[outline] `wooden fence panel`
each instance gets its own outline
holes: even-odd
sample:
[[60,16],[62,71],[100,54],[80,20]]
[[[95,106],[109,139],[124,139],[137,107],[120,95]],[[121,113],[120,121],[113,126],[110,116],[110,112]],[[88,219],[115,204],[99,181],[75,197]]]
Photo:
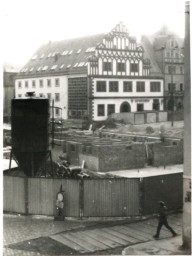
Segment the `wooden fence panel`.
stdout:
[[92,180],[83,180],[84,185],[84,189],[83,200],[84,200],[83,207],[83,212],[85,217],[119,217],[134,216],[139,215],[139,179],[96,179]]
[[176,174],[170,174],[151,177],[147,177],[143,179],[143,189],[142,194],[143,198],[142,202],[143,208],[143,214],[150,214],[158,211],[158,201],[163,201],[167,204],[168,210],[175,210],[182,209],[183,199],[183,182],[182,173],[178,173]]
[[25,210],[25,179],[21,177],[16,177],[4,175],[3,178],[3,207],[4,211],[8,211],[20,213],[26,213]]
[[28,184],[29,202],[28,208],[29,212],[29,214],[50,215],[55,215],[56,211],[55,202],[56,204],[56,195],[58,191],[59,193],[60,187],[62,184],[62,188],[65,192],[65,216],[78,217],[79,215],[79,181],[77,180],[65,180],[57,179],[35,178],[29,178]]

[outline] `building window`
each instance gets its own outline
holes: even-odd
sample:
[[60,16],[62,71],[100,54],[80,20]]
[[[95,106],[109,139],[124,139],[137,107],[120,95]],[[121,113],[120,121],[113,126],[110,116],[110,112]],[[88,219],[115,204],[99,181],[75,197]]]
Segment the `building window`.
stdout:
[[55,93],[55,100],[56,102],[60,101],[60,94],[59,93]]
[[176,67],[174,66],[168,66],[168,73],[171,74],[175,74],[176,72]]
[[33,80],[32,83],[32,87],[35,88],[36,86],[35,80]]
[[139,92],[145,92],[145,82],[137,82],[136,85],[136,91]]
[[150,91],[153,92],[160,92],[161,90],[160,86],[160,82],[150,82]]
[[18,97],[21,98],[23,96],[20,94],[18,94]]
[[43,86],[43,80],[39,80],[39,84],[42,89]]
[[99,104],[98,107],[98,116],[105,116],[104,104]]
[[59,80],[57,77],[55,80],[55,86],[59,86],[60,85]]
[[71,151],[75,152],[76,151],[75,146],[74,144],[71,144]]
[[51,79],[47,79],[47,86],[50,87],[51,87]]
[[131,63],[130,66],[130,72],[138,72],[138,63]]
[[58,117],[59,113],[59,108],[56,108],[55,111],[55,113]]
[[180,87],[180,91],[183,91],[183,84],[181,82]]
[[168,51],[166,54],[167,58],[170,58],[170,53]]
[[118,92],[118,82],[116,81],[110,81],[109,84],[109,92]]
[[171,91],[175,91],[176,85],[175,83],[171,84],[170,82],[168,85],[168,91],[171,92]]
[[120,72],[125,72],[125,63],[117,63],[117,71]]
[[103,71],[112,71],[112,63],[110,62],[103,62]]
[[25,88],[28,88],[28,81],[25,81]]
[[96,90],[98,92],[106,92],[106,81],[97,81]]
[[176,58],[179,58],[179,54],[177,53],[175,54]]
[[180,66],[180,73],[183,74],[184,72],[183,73],[183,68],[184,67]]
[[123,88],[124,92],[132,92],[132,81],[125,81],[127,82],[123,82]]
[[107,112],[108,116],[114,113],[115,113],[115,104],[108,104],[107,107],[108,107]]
[[51,101],[51,93],[47,93],[47,98],[48,96],[49,101]]
[[19,81],[18,86],[18,88],[21,88],[22,87],[21,82],[22,81]]
[[160,106],[159,101],[158,99],[154,99],[153,102],[153,110],[158,111],[159,111]]
[[137,111],[139,112],[144,110],[144,104],[137,104]]

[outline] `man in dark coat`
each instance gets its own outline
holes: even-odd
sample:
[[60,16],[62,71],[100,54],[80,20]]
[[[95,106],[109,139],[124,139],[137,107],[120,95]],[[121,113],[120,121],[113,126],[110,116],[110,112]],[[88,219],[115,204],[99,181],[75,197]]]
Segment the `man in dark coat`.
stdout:
[[156,235],[152,236],[155,238],[159,238],[160,231],[163,225],[165,225],[166,228],[169,229],[169,230],[172,234],[174,237],[178,234],[168,225],[167,216],[167,207],[166,207],[164,202],[160,201],[159,204],[159,212],[158,210],[159,216],[159,221],[157,229]]

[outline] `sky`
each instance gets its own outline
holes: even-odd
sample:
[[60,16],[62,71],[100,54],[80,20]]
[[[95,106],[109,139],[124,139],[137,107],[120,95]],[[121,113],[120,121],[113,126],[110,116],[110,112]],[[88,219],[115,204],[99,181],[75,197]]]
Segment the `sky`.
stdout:
[[54,41],[109,32],[121,21],[126,25],[131,35],[136,37],[139,42],[142,34],[152,34],[159,30],[165,24],[171,30],[178,34],[180,37],[184,37],[184,10],[185,0],[93,0],[3,0],[2,12],[3,24],[3,45],[2,49],[3,61],[19,66],[24,66],[40,45],[49,41]]

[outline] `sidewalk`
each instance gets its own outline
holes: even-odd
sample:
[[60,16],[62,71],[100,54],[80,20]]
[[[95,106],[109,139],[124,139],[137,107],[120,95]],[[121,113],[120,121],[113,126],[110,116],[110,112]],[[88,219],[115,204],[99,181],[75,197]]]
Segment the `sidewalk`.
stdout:
[[181,249],[182,241],[182,236],[178,236],[176,237],[167,239],[157,240],[152,241],[135,245],[130,246],[124,249],[122,253],[122,255],[190,255],[192,254],[188,251],[184,250]]

